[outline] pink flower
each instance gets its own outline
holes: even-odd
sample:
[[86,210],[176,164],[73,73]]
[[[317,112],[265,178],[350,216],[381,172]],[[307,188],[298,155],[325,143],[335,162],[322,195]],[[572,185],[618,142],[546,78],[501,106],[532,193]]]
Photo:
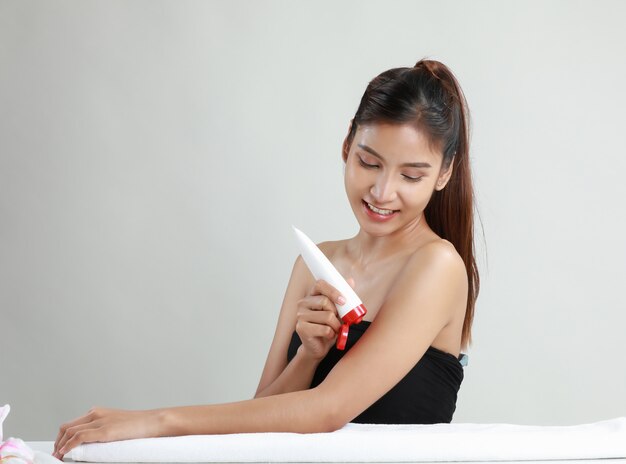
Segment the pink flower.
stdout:
[[34,453],[21,439],[15,438],[10,438],[0,444],[0,463],[5,464],[18,464],[33,463],[34,457]]
[[34,453],[21,439],[9,437],[6,441],[3,441],[2,423],[10,411],[10,405],[6,405],[0,408],[0,464],[32,464],[34,460]]
[[3,432],[2,425],[5,419],[8,415],[10,411],[10,405],[6,405],[0,408],[0,442],[2,442],[3,438]]

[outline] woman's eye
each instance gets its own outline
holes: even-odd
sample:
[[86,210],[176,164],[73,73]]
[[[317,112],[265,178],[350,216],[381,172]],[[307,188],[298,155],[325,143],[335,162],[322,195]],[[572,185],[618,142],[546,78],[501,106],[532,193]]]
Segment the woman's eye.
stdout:
[[416,177],[412,177],[404,175],[403,175],[407,181],[412,182],[419,182],[422,178],[423,176]]
[[[380,167],[378,165],[365,163],[360,157],[358,157],[360,165],[366,168],[371,169]],[[408,176],[403,174],[403,177],[409,182],[420,182],[423,176],[415,177]]]
[[378,167],[378,165],[374,165],[366,163],[359,157],[359,162],[361,165],[362,166],[368,168],[374,168]]

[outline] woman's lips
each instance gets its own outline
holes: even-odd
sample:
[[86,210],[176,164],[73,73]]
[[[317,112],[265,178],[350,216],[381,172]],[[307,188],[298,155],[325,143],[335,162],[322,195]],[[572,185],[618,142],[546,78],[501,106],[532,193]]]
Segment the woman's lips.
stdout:
[[376,213],[369,208],[368,203],[362,200],[362,204],[366,214],[372,219],[377,222],[384,222],[388,221],[397,215],[399,211],[395,211],[390,214],[384,215]]

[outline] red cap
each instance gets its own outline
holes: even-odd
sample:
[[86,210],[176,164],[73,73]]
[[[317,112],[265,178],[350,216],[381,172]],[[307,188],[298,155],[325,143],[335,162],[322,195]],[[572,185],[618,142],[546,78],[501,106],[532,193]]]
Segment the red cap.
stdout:
[[336,346],[338,350],[344,350],[346,345],[350,325],[360,323],[367,312],[366,307],[362,304],[351,310],[342,317],[342,321],[345,323],[341,327],[339,335],[337,341]]
[[344,323],[349,325],[354,324],[361,322],[363,317],[367,312],[366,307],[362,304],[352,309],[341,318]]
[[336,346],[338,350],[344,350],[346,345],[348,335],[349,331],[349,324],[343,324],[341,327],[337,340]]

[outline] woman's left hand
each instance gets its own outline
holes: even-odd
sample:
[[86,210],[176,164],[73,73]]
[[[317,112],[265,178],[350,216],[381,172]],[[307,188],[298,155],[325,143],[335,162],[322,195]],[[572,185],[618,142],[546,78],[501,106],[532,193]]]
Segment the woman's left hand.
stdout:
[[87,414],[61,426],[59,433],[55,442],[53,456],[60,459],[72,449],[83,443],[96,442],[106,442],[137,438],[146,438],[159,436],[160,416],[160,410],[134,411],[94,407]]

